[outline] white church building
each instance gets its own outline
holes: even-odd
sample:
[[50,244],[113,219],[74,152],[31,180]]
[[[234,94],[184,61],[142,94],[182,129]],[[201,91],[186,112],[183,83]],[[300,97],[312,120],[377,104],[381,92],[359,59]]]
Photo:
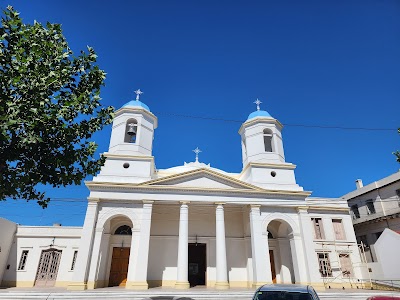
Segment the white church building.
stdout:
[[257,108],[240,127],[243,168],[240,173],[228,173],[199,162],[197,148],[195,161],[163,170],[156,169],[152,149],[154,132],[158,125],[157,118],[144,103],[139,100],[140,89],[135,100],[131,101],[116,111],[108,153],[104,153],[107,159],[99,174],[86,184],[90,192],[85,220],[82,227],[48,226],[21,226],[0,218],[0,282],[3,287],[59,286],[74,290],[80,290],[116,286],[122,286],[128,289],[145,289],[158,286],[182,289],[200,285],[218,289],[226,289],[234,287],[251,288],[267,283],[291,283],[310,284],[317,288],[341,286],[357,286],[362,283],[359,253],[347,202],[335,198],[315,198],[295,182],[295,165],[285,161],[281,123],[259,107],[260,102],[256,100]]

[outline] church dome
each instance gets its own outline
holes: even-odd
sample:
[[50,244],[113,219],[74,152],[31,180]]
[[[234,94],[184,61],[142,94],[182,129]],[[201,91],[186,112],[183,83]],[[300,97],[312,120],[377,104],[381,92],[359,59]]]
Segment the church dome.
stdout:
[[128,107],[135,107],[133,108],[139,107],[143,108],[148,111],[150,111],[149,107],[145,104],[142,102],[138,100],[132,100],[130,101],[121,107],[125,108],[124,107],[130,108]]
[[253,112],[248,116],[247,120],[248,120],[258,117],[267,117],[272,118],[272,116],[266,111],[262,110],[258,110]]

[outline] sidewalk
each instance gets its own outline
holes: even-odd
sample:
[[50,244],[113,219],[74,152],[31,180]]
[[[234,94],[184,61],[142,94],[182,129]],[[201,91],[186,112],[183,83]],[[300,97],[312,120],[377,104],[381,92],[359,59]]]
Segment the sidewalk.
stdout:
[[[87,299],[108,299],[112,298],[117,299],[144,300],[200,300],[205,299],[209,300],[228,299],[242,300],[246,299],[248,300],[252,299],[255,289],[231,289],[222,291],[204,287],[197,287],[186,290],[181,290],[162,288],[154,288],[147,290],[139,291],[129,290],[118,287],[109,287],[100,289],[81,291],[70,291],[63,288],[14,288],[0,289],[0,299],[37,299],[58,300]],[[324,292],[318,292],[321,299],[328,300],[339,299],[343,300],[348,299],[362,299],[364,300],[373,295],[391,295],[400,297],[400,293],[384,291],[354,289],[338,290],[331,289]]]

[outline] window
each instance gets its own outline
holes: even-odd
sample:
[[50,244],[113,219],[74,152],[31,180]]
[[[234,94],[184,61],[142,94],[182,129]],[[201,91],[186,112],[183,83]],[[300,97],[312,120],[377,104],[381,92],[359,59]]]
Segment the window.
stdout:
[[23,250],[21,256],[18,268],[18,270],[25,270],[26,262],[27,262],[28,252],[30,251],[26,250]]
[[127,143],[136,143],[137,131],[137,121],[134,119],[129,119],[126,123],[125,135],[124,142]]
[[364,252],[367,262],[374,262],[374,258],[372,254],[368,240],[366,235],[356,236],[357,242],[359,244],[361,244],[361,251]]
[[319,270],[322,277],[331,277],[332,275],[332,271],[328,253],[317,253],[318,257],[319,266]]
[[315,239],[325,239],[323,227],[322,220],[321,218],[313,218],[310,220],[312,220],[314,227],[314,235]]
[[264,129],[263,133],[264,139],[265,152],[273,152],[272,145],[272,131],[268,129]]
[[335,234],[336,241],[337,240],[344,240],[346,239],[344,229],[343,224],[341,219],[333,219],[332,221]]
[[117,235],[132,235],[132,231],[130,226],[126,225],[124,225],[119,227],[118,227],[115,232],[114,234]]
[[400,189],[398,189],[397,188],[396,193],[398,200],[398,205],[400,208]]
[[376,212],[374,205],[374,201],[372,200],[367,200],[366,203],[367,209],[367,213],[370,214],[375,214]]
[[359,205],[355,204],[351,206],[351,211],[353,219],[357,219],[360,218],[360,214],[359,211],[358,206]]
[[369,248],[369,244],[367,238],[367,236],[365,235],[360,235],[362,236],[358,236],[356,237],[357,241],[360,244],[364,244],[362,245],[366,248]]
[[353,270],[351,261],[350,256],[348,253],[340,253],[339,256],[340,264],[343,277],[353,277]]
[[74,270],[75,265],[77,257],[78,251],[76,251],[78,250],[74,251],[73,258],[71,266],[71,270]]

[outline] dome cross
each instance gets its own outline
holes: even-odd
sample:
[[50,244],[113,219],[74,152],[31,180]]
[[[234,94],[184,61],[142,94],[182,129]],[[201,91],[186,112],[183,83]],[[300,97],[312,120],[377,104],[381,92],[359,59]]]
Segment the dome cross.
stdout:
[[139,89],[133,92],[136,94],[136,101],[139,101],[140,95],[144,93]]
[[257,98],[255,102],[254,102],[257,106],[257,111],[261,110],[260,109],[260,105],[262,102]]

